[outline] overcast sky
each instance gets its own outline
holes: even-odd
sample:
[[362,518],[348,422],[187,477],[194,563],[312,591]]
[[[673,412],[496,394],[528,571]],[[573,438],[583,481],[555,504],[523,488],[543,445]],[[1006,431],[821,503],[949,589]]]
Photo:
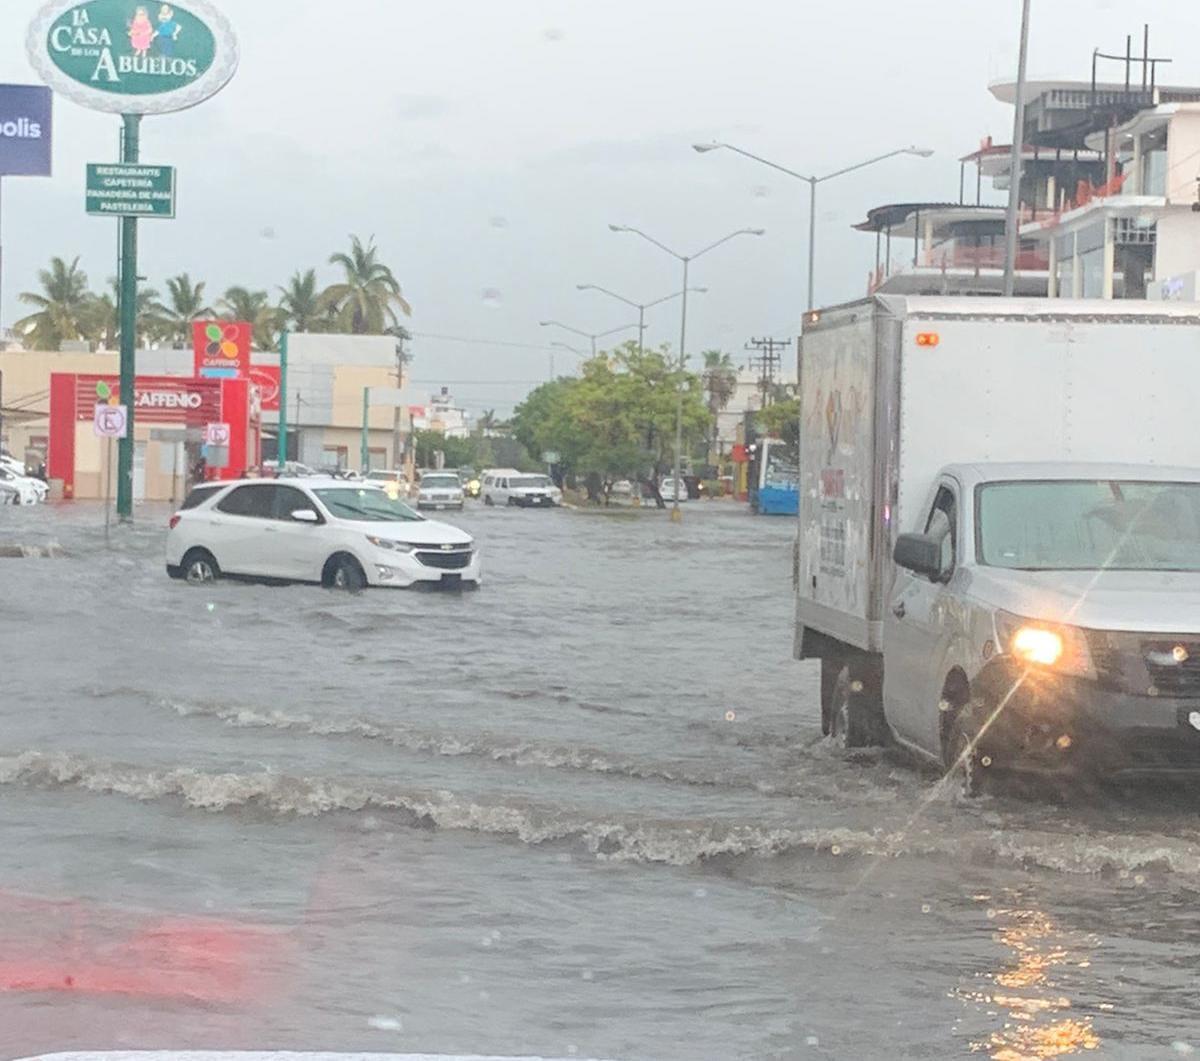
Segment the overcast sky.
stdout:
[[[636,225],[686,254],[742,226],[764,227],[767,236],[735,240],[693,265],[693,282],[711,290],[694,298],[689,316],[689,351],[720,347],[740,358],[750,335],[792,336],[803,305],[807,186],[727,152],[697,155],[692,142],[723,139],[803,172],[826,172],[911,142],[937,151],[932,159],[901,157],[822,186],[818,207],[818,303],[860,297],[873,261],[873,238],[848,228],[879,202],[956,198],[960,157],[988,134],[1008,142],[1012,110],[993,101],[986,85],[1014,74],[1019,0],[819,3],[788,0],[517,0],[414,4],[385,0],[216,0],[240,36],[242,68],[222,94],[190,111],[143,122],[142,160],[178,167],[178,218],[141,224],[141,272],[161,289],[163,277],[187,270],[217,295],[232,283],[275,290],[294,269],[317,266],[323,281],[334,278],[327,257],[354,233],[375,237],[413,306],[412,331],[504,341],[492,346],[418,337],[414,378],[421,381],[478,381],[452,387],[470,408],[509,407],[549,371],[547,317],[596,333],[631,322],[633,311],[574,285],[595,282],[644,302],[679,289],[678,263],[634,236],[612,234],[608,222]],[[95,287],[115,272],[116,222],[84,216],[84,163],[116,160],[119,119],[56,99],[55,177],[5,179],[3,189],[3,322],[22,313],[16,298],[51,256],[80,257]],[[1149,20],[1153,52],[1174,58],[1166,79],[1174,83],[1200,84],[1200,8],[1177,0],[1034,2],[1030,76],[1088,78],[1093,46],[1115,52]],[[0,15],[0,82],[34,82],[22,43],[35,3],[5,0]],[[676,303],[650,311],[648,342],[679,341]],[[554,367],[561,373],[575,360],[559,349]]]

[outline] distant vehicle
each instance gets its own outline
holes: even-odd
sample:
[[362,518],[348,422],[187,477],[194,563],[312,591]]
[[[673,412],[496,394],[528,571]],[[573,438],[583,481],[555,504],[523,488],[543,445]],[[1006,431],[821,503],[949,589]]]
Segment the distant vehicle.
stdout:
[[689,501],[689,494],[686,482],[682,480],[676,480],[672,477],[663,478],[660,487],[660,494],[664,501],[673,503],[677,498],[680,503]]
[[223,576],[308,583],[353,590],[367,586],[406,587],[421,583],[475,587],[481,582],[480,558],[471,537],[462,530],[424,517],[377,486],[326,478],[309,478],[285,483],[260,479],[197,486],[170,520],[166,546],[166,572],[172,577],[202,584]]
[[13,472],[6,464],[0,467],[0,482],[15,490],[17,494],[17,503],[24,505],[36,504],[45,500],[48,490],[47,485],[40,480]]
[[1183,302],[910,297],[887,295],[805,316],[800,408],[821,411],[802,418],[795,646],[799,658],[820,658],[822,726],[846,747],[893,740],[956,775],[967,794],[1006,770],[1113,778],[1158,773],[1200,775],[1200,436],[1194,430],[1200,307]]
[[462,509],[464,505],[464,491],[462,483],[457,473],[432,471],[422,474],[418,486],[417,504],[419,508],[439,510],[451,508]]
[[488,506],[500,505],[518,507],[552,507],[561,504],[562,494],[549,477],[544,475],[522,473],[514,469],[499,469],[485,475],[482,486],[483,503]]
[[478,476],[473,475],[464,481],[463,486],[464,494],[473,499],[477,499],[481,496],[482,486],[482,479]]
[[635,486],[629,479],[615,481],[610,488],[610,496],[618,498],[632,498],[637,490]]
[[399,470],[381,469],[373,469],[364,477],[366,481],[376,483],[395,483],[406,489],[408,485],[407,479],[403,471]]
[[750,475],[750,502],[752,510],[761,515],[797,515],[799,508],[799,471],[795,451],[787,446],[782,440],[774,438],[763,438],[751,446]]

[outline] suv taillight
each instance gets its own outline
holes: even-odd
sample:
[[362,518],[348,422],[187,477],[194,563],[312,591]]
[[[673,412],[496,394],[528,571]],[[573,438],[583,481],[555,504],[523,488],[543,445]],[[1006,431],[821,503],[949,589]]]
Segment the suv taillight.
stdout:
[[181,519],[181,514],[178,513],[171,516],[169,522],[169,529],[173,529],[177,526]]

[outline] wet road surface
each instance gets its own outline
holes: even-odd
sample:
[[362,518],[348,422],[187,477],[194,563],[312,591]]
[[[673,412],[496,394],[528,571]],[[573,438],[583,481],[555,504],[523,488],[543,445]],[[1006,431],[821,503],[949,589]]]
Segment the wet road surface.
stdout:
[[891,753],[841,754],[819,736],[816,669],[791,661],[790,520],[752,518],[737,506],[693,504],[679,527],[660,516],[483,510],[450,516],[482,543],[486,583],[479,594],[332,591],[223,583],[199,589],[167,580],[160,559],[166,510],[147,509],[105,547],[99,510],[83,504],[0,510],[0,543],[61,544],[61,559],[0,559],[0,1056],[82,1047],[212,1047],[535,1053],[622,1058],[1175,1057],[1200,1048],[1196,977],[1200,962],[1200,798],[1181,788],[1003,793],[969,802]]

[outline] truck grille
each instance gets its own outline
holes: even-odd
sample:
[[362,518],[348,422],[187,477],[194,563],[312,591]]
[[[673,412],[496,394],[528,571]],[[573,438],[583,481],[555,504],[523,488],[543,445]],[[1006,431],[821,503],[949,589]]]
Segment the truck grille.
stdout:
[[426,566],[448,570],[459,570],[468,567],[471,561],[471,550],[457,550],[444,552],[422,551],[417,552],[416,556],[419,562]]
[[[1195,634],[1148,639],[1139,634],[1090,631],[1088,636],[1089,646],[1099,682],[1104,688],[1136,695],[1148,695],[1152,686],[1160,696],[1200,700],[1200,643]],[[1176,649],[1182,649],[1183,660],[1176,660]]]

